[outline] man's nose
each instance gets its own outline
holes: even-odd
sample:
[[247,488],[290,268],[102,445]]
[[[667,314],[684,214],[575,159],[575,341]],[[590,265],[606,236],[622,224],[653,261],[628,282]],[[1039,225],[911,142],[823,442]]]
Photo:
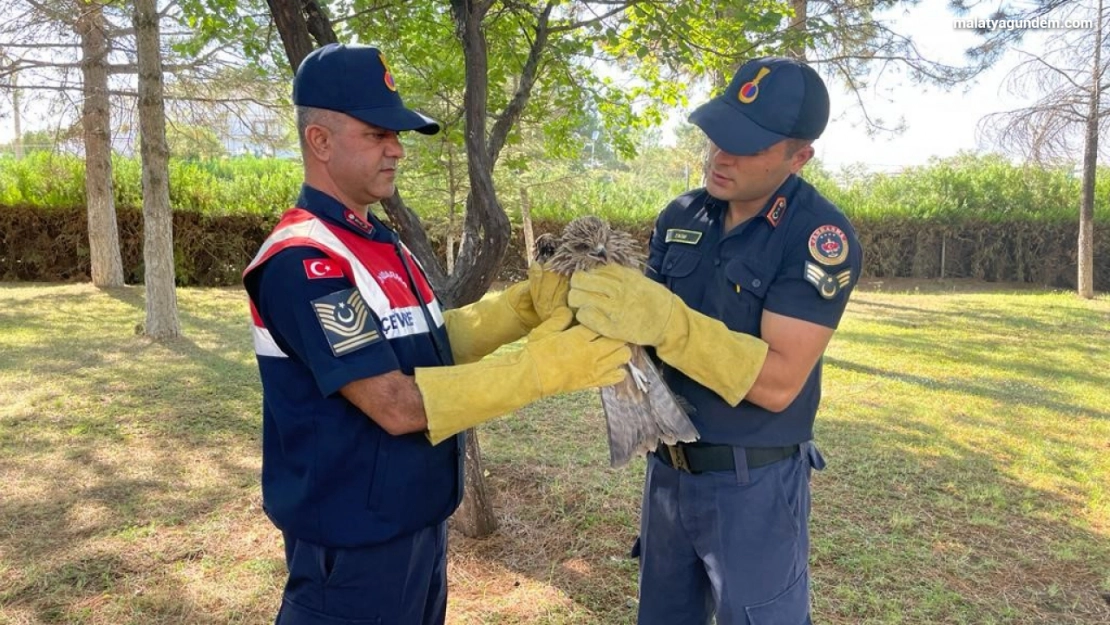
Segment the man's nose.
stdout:
[[730,163],[734,160],[734,156],[718,147],[714,146],[712,149],[710,160],[714,163],[718,163],[723,165]]
[[399,159],[405,157],[405,150],[398,134],[393,134],[389,139],[385,147],[385,152],[387,156]]

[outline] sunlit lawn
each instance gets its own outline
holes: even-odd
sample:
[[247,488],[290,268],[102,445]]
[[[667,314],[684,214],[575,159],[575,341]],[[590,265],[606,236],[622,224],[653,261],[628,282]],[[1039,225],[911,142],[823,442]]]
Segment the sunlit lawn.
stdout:
[[[972,284],[923,284],[918,292],[893,292],[890,284],[858,292],[827,354],[818,440],[830,467],[814,476],[813,555],[815,623],[1106,624],[1110,616],[1110,298],[1082,301],[1070,294],[1035,291],[986,292]],[[184,340],[152,344],[133,330],[143,316],[141,288],[102,292],[87,285],[0,284],[0,625],[49,623],[109,625],[271,623],[284,577],[279,538],[258,507],[259,387],[247,329],[245,297],[240,290],[180,290]],[[450,623],[634,623],[636,565],[624,557],[636,533],[643,462],[618,471],[607,468],[604,427],[594,392],[550,399],[480,430],[501,531],[480,542],[452,534]]]

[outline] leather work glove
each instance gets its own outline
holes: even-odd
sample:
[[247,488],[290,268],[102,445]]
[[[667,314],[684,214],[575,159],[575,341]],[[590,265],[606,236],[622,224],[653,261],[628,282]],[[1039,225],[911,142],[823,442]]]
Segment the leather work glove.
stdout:
[[528,270],[529,279],[512,285],[500,293],[463,307],[444,312],[445,323],[455,362],[461,364],[477,361],[503,345],[517,340],[549,318],[553,310],[565,305],[569,285],[567,277],[545,270],[538,263],[533,263]]
[[548,395],[616,384],[625,378],[623,366],[631,358],[630,350],[623,342],[603,337],[583,326],[568,327],[573,321],[573,312],[564,307],[533,331],[537,338],[527,342],[520,351],[480,362],[446,367],[417,368],[414,373],[416,383],[422,395],[428,423],[428,439],[435,445],[457,433],[496,417],[504,415]]
[[540,263],[532,262],[528,269],[530,293],[535,312],[540,322],[546,321],[556,309],[566,307],[569,288],[569,277],[546,269]]
[[578,309],[577,318],[581,324],[603,335],[640,345],[655,346],[658,357],[700,384],[714,391],[733,406],[739,404],[756,380],[767,354],[768,344],[758,338],[729,330],[724,323],[689,308],[679,297],[633,268],[616,265],[608,265],[586,272],[577,272],[572,276],[568,304]]

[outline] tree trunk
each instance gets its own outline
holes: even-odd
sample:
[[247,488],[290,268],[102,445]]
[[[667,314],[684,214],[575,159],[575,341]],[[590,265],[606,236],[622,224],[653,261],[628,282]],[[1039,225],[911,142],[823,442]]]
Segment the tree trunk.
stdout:
[[807,30],[808,6],[808,0],[791,0],[791,4],[794,11],[794,16],[788,29],[792,31],[788,39],[789,43],[787,51],[790,57],[803,62],[806,61]]
[[107,24],[102,13],[102,5],[88,0],[80,0],[79,7],[81,13],[76,23],[76,30],[81,40],[84,101],[82,113],[85,155],[85,179],[92,283],[98,287],[116,287],[124,285],[124,281],[113,192],[111,154],[110,112],[108,90],[108,55]]
[[165,111],[163,95],[163,74],[160,41],[159,18],[154,0],[135,0],[133,19],[136,33],[138,64],[138,104],[140,123],[142,174],[146,313],[144,334],[158,339],[176,337],[181,333],[176,300],[172,213],[168,184],[168,150],[165,134]]
[[1097,165],[1100,100],[1103,69],[1101,62],[1101,49],[1104,42],[1103,19],[1103,1],[1097,3],[1097,17],[1093,58],[1091,91],[1088,115],[1086,121],[1085,145],[1082,168],[1081,199],[1078,242],[1078,255],[1077,292],[1080,297],[1090,299],[1094,297],[1093,261],[1094,251],[1094,216],[1095,188]]
[[467,430],[467,437],[465,449],[465,487],[463,500],[453,517],[456,523],[456,528],[465,535],[471,537],[486,537],[496,532],[498,526],[490,497],[485,485],[483,463],[479,441],[475,429]]
[[520,191],[521,213],[522,225],[525,247],[525,263],[530,264],[535,258],[534,247],[535,241],[530,209],[530,202],[526,186],[521,186]]
[[[301,62],[315,47],[311,38],[305,14],[302,10],[302,3],[298,0],[267,0],[272,18],[282,40],[285,51],[290,63],[291,71],[295,73]],[[338,42],[332,31],[330,41],[317,42],[321,45]]]
[[[470,188],[459,257],[451,282],[451,294],[458,302],[465,303],[478,300],[488,287],[507,249],[511,230],[507,216],[498,202],[492,179],[493,164],[496,157],[490,155],[486,132],[488,80],[488,57],[482,22],[489,3],[464,0],[453,0],[452,7],[458,35],[463,44],[467,87],[464,96],[466,140]],[[466,488],[463,501],[455,516],[459,530],[469,537],[483,537],[492,534],[497,527],[491,503],[485,490],[479,442],[475,430],[469,430],[467,443]]]
[[17,83],[17,75],[13,74],[11,80],[13,112],[14,148],[15,159],[19,160],[23,158],[24,154],[22,131],[20,92]]

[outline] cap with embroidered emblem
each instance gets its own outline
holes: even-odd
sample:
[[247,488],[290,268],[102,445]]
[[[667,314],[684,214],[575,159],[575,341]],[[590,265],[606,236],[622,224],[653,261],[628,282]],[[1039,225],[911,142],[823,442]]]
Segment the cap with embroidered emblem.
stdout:
[[690,116],[690,121],[701,128],[718,147],[731,154],[742,155],[754,154],[782,140],[790,138],[812,140],[819,137],[827,125],[829,114],[829,94],[823,81],[813,68],[796,60],[779,57],[765,57],[749,61],[740,67],[724,93],[700,106]]
[[436,121],[405,106],[384,55],[377,48],[360,45],[330,44],[310,52],[299,66],[293,79],[293,101],[295,105],[337,111],[378,127],[395,131],[414,130],[423,134],[435,134],[441,128]]

